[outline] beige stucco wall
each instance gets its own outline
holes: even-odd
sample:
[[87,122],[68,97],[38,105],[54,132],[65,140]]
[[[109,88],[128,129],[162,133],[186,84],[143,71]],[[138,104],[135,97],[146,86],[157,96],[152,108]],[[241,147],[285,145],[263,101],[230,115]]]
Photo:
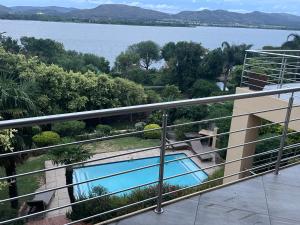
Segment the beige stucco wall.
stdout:
[[[233,115],[237,115],[259,111],[267,110],[277,108],[288,107],[288,102],[284,100],[278,99],[277,96],[268,96],[266,97],[260,97],[248,99],[236,100],[234,103]],[[280,122],[285,120],[286,114],[286,109],[281,110],[275,111],[262,113],[258,113],[245,116],[237,117],[232,118],[230,132],[234,131],[247,128],[258,126],[261,124],[261,118],[273,122]],[[258,129],[251,129],[249,130],[230,134],[229,139],[228,146],[234,146],[253,141],[257,139]],[[251,144],[240,147],[232,148],[228,149],[227,153],[226,162],[228,162],[252,155],[255,153],[255,144]],[[248,169],[252,167],[252,159],[245,160],[241,160],[233,163],[229,163],[225,165],[225,172],[224,176],[228,176],[242,171]],[[232,182],[246,175],[247,174],[239,174],[224,179],[224,183]],[[300,118],[300,107],[292,109],[291,119]],[[300,130],[300,121],[290,122],[289,128],[298,131]],[[251,92],[248,88],[237,88],[236,93],[244,93]]]

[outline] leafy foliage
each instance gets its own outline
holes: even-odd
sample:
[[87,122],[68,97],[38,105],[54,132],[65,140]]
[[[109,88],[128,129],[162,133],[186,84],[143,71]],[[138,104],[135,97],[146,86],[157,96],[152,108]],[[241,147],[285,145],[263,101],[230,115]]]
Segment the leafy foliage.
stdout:
[[80,134],[84,131],[86,124],[85,126],[85,122],[81,121],[65,121],[67,122],[62,122],[56,123],[52,126],[52,130],[57,133],[61,135],[62,136],[74,136]]
[[155,91],[150,89],[149,89],[145,91],[145,93],[147,96],[147,103],[157,103],[162,101],[162,99],[160,95]]
[[29,94],[30,85],[27,83],[17,83],[15,78],[4,73],[0,78],[0,115],[5,119],[21,118],[30,114],[34,114],[36,110],[35,104]]
[[[185,140],[185,133],[190,132],[198,131],[197,130],[197,126],[193,125],[181,125],[183,126],[176,127],[175,130],[176,139],[179,140]],[[190,119],[182,118],[174,121],[174,124],[177,125],[181,124],[193,122]]]
[[[211,106],[209,106],[207,119],[212,119],[217,118],[230,116],[232,115],[233,105],[231,102],[227,102],[229,103],[219,104],[215,104]],[[222,133],[229,132],[231,123],[231,119],[229,118],[227,119],[216,120],[213,124],[218,128],[218,133]],[[228,146],[228,135],[223,135],[218,138],[217,143],[217,147],[220,148],[224,148]],[[220,154],[223,159],[225,159],[226,155],[226,151],[221,151]]]
[[[0,66],[6,71],[11,71],[16,80],[17,84],[13,84],[16,88],[9,88],[0,90],[7,92],[12,89],[17,89],[18,93],[22,90],[20,87],[20,81],[29,83],[34,83],[34,88],[32,88],[34,96],[30,98],[31,102],[27,101],[28,95],[23,95],[20,101],[25,107],[25,102],[29,107],[29,103],[35,105],[40,114],[53,114],[87,110],[110,108],[114,107],[141,104],[146,102],[146,96],[143,87],[130,81],[119,78],[113,79],[106,75],[98,75],[92,72],[83,73],[68,72],[56,65],[48,65],[41,63],[35,58],[26,59],[25,55],[17,54],[13,54],[6,51],[0,47]],[[0,82],[2,83],[7,86],[6,82]],[[6,100],[5,102],[11,102]],[[5,107],[7,110],[9,107]]]
[[164,46],[162,50],[162,55],[164,59],[167,63],[168,67],[167,73],[169,74],[169,79],[170,83],[175,85],[179,87],[181,91],[186,91],[192,85],[194,81],[200,78],[200,74],[199,67],[202,61],[202,59],[205,54],[206,50],[200,44],[192,42],[179,42],[177,43],[169,43]]
[[220,91],[219,90],[218,86],[214,83],[207,80],[202,79],[198,79],[193,85],[191,89],[190,90],[190,96],[196,98],[204,97],[208,97],[212,95],[212,93],[216,92]]
[[300,35],[296,33],[294,33],[290,34],[287,38],[288,40],[284,43],[283,43],[281,47],[284,49],[288,49],[295,50],[300,48]]
[[153,129],[158,129],[161,127],[157,124],[149,124],[144,127],[144,138],[149,139],[160,139],[161,135],[161,130],[150,130]]
[[58,144],[60,141],[60,136],[56,132],[50,131],[45,131],[41,133],[33,136],[32,139],[39,147],[42,147],[52,145]]
[[[77,220],[118,208],[127,205],[131,204],[151,198],[157,196],[157,185],[149,186],[144,188],[136,189],[130,192],[123,195],[117,196],[107,195],[108,191],[104,188],[99,186],[94,188],[91,193],[88,194],[88,196],[80,196],[78,201],[93,198],[95,198],[88,201],[76,205],[72,208],[72,212],[68,213],[67,217],[72,220]],[[92,223],[93,224],[113,218],[151,206],[156,205],[156,199],[154,198],[153,200],[127,208],[127,209],[120,210],[110,213],[104,214],[103,216],[95,218],[87,222]],[[164,184],[163,189],[163,193],[175,192],[174,193],[164,196],[164,201],[166,201],[180,197],[189,192],[187,191],[173,192],[183,187],[168,184]],[[100,198],[99,196],[105,196]]]
[[[59,165],[65,165],[74,163],[87,160],[88,159],[93,155],[90,153],[90,149],[86,148],[84,148],[80,145],[71,145],[69,146],[59,147],[52,151],[50,151],[49,155],[54,164]],[[73,141],[73,139],[69,138],[64,138],[60,141],[63,143],[69,143]]]
[[139,61],[141,67],[147,70],[149,70],[151,65],[155,62],[157,62],[160,58],[160,48],[155,42],[151,41],[145,41],[129,46],[127,52],[127,53],[138,57]]
[[38,56],[40,61],[50,64],[55,64],[60,66],[69,71],[81,72],[85,73],[89,70],[98,73],[108,73],[110,70],[109,66],[109,62],[102,57],[97,56],[92,54],[87,54],[79,53],[75,51],[66,51],[64,47],[61,43],[54,41],[50,39],[37,39],[33,37],[21,37],[21,52],[27,55],[32,56]]
[[139,122],[135,124],[135,129],[138,131],[143,131],[146,125],[146,123],[144,122]]
[[176,120],[177,119],[181,119],[183,118],[188,119],[192,121],[199,121],[205,118],[208,114],[208,107],[205,105],[200,105],[196,106],[182,107],[176,109],[173,113],[170,113],[170,117],[172,121]]
[[178,100],[181,96],[181,92],[177,86],[173,85],[166,85],[162,92],[162,96],[165,101],[171,101]]
[[96,129],[97,133],[101,135],[102,136],[107,136],[111,133],[112,129],[112,127],[108,125],[106,125],[98,124],[96,127]]

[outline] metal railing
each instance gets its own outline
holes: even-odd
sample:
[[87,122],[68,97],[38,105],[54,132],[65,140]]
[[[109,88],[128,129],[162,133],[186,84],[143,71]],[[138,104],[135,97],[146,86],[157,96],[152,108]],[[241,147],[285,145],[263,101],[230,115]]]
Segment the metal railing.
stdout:
[[241,82],[241,86],[246,86],[253,90],[269,90],[285,88],[293,87],[297,87],[296,83],[300,83],[300,50],[247,50],[245,56],[243,68],[243,72]]
[[[297,134],[300,131],[290,131],[288,128],[290,122],[297,122],[300,118],[291,118],[291,114],[292,110],[300,106],[294,104],[294,93],[300,92],[300,87],[230,95],[204,98],[135,106],[102,110],[37,117],[3,121],[0,121],[0,130],[7,129],[19,129],[25,127],[29,127],[67,121],[92,119],[126,115],[132,113],[138,113],[158,111],[162,113],[162,127],[145,131],[161,131],[160,145],[151,147],[144,148],[97,157],[82,161],[28,172],[20,171],[16,174],[0,177],[0,181],[16,182],[21,178],[38,174],[43,174],[71,167],[75,168],[93,163],[100,163],[106,160],[113,162],[120,161],[120,157],[131,155],[139,153],[139,158],[146,157],[143,153],[152,151],[159,149],[159,163],[155,163],[139,167],[132,169],[93,178],[86,178],[82,181],[69,184],[59,184],[54,187],[48,188],[30,193],[26,193],[16,196],[12,196],[0,199],[0,206],[11,201],[31,198],[39,194],[66,189],[72,187],[126,174],[151,168],[159,168],[157,175],[158,179],[116,191],[77,200],[73,202],[52,207],[30,214],[20,214],[14,218],[4,219],[0,219],[0,224],[4,224],[13,223],[19,221],[26,221],[39,218],[39,216],[44,215],[67,208],[72,210],[77,206],[96,200],[104,199],[108,197],[115,196],[139,189],[148,188],[153,185],[157,190],[154,196],[143,196],[145,199],[103,211],[68,222],[67,224],[75,224],[101,218],[106,215],[110,215],[117,212],[123,214],[129,213],[133,207],[149,206],[154,207],[157,214],[163,213],[163,205],[166,197],[175,197],[175,193],[183,196],[188,193],[198,193],[211,186],[222,185],[223,179],[239,175],[243,175],[260,170],[274,170],[277,175],[281,166],[286,165],[292,161],[299,158],[299,153],[300,143],[295,143],[287,145],[286,141],[289,136]],[[217,104],[229,101],[269,96],[273,97],[282,94],[291,94],[286,107],[273,108],[241,114],[226,115],[220,117],[178,124],[168,124],[168,115],[169,111],[182,107]],[[206,125],[211,123],[254,114],[258,114],[280,111],[286,112],[286,117],[277,122],[272,122],[258,126],[235,130],[227,131],[209,136],[203,136],[187,140],[177,141],[170,143],[167,142],[167,137],[168,131],[186,126],[197,125]],[[254,140],[237,145],[223,147],[212,149],[209,152],[191,153],[185,156],[166,161],[167,150],[178,144],[189,143],[192,141],[201,141],[210,138],[219,138],[227,137],[232,134],[267,127],[275,125],[279,125],[283,126],[283,133],[266,138]],[[200,168],[169,176],[164,173],[165,165],[175,162],[181,162],[188,159],[198,162],[198,158],[207,154],[217,154],[240,147],[260,143],[264,141],[275,139],[280,137],[280,145],[276,148],[267,151],[236,159],[205,164]],[[195,185],[179,187],[175,190],[164,191],[164,186],[169,180],[182,177],[203,171],[208,173],[209,170],[221,168],[235,162],[252,159],[256,157],[271,155],[267,162],[259,163],[251,168],[245,168],[241,171],[221,177],[211,177],[207,180],[200,182]],[[93,143],[133,136],[142,135],[144,131],[135,131],[122,134],[119,134],[43,147],[34,148],[11,152],[7,152],[0,154],[0,160],[13,158],[28,155],[39,152],[45,154],[63,147]],[[291,149],[295,149],[294,154],[289,153]],[[153,152],[152,155],[157,154]]]

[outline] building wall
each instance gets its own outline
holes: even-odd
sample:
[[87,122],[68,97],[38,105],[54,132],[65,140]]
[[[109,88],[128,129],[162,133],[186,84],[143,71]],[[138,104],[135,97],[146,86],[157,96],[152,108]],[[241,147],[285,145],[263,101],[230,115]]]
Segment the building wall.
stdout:
[[[236,100],[234,103],[233,115],[237,115],[278,108],[287,107],[288,101],[277,98],[277,96],[267,96],[265,97],[260,97],[248,99]],[[260,125],[263,118],[264,119],[273,122],[281,122],[285,120],[286,114],[286,109],[269,112],[252,114],[246,116],[236,117],[232,118],[230,131],[231,132],[247,128],[255,127]],[[257,140],[258,133],[259,129],[256,128],[230,134],[229,139],[228,146],[235,146]],[[255,152],[255,144],[249,144],[244,146],[231,148],[227,150],[226,162],[234,161],[254,154]],[[241,160],[235,162],[229,163],[225,165],[225,177],[230,175],[235,174],[252,167],[252,157],[251,159]],[[245,176],[247,173],[236,175],[224,178],[224,183],[232,182]],[[292,109],[291,120],[293,119],[300,118],[300,107],[296,107]],[[300,121],[299,121],[289,123],[289,128],[300,132]],[[251,92],[248,88],[237,88],[236,92],[237,94]]]

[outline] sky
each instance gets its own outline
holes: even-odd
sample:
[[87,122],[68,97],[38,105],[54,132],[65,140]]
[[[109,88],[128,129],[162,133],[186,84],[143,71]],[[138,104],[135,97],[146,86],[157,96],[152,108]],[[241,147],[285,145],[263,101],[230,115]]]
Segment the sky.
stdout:
[[174,13],[185,10],[189,10],[218,9],[223,9],[236,12],[244,12],[261,11],[266,12],[289,13],[293,14],[300,15],[300,0],[0,0],[0,4],[7,6],[27,5],[34,6],[47,6],[51,5],[68,7],[85,8],[92,8],[97,6],[101,4],[111,4],[118,3],[141,7],[156,10],[162,11],[170,13]]

